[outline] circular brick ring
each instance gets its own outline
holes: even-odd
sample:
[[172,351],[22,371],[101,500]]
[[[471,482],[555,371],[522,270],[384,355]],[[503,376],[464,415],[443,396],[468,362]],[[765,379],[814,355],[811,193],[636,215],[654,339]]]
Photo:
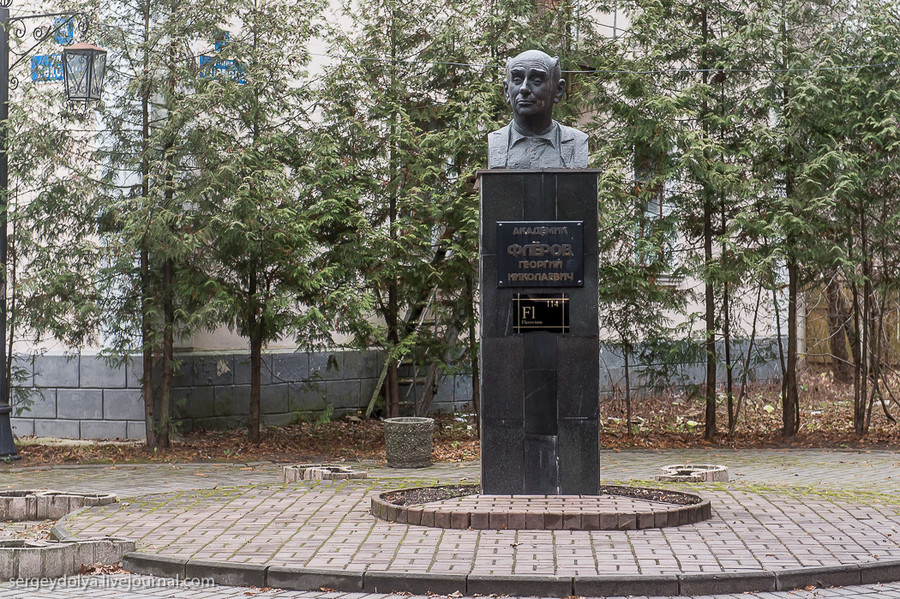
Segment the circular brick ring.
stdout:
[[453,485],[399,490],[385,492],[371,497],[371,512],[376,517],[389,522],[449,529],[586,530],[629,530],[670,527],[691,524],[710,518],[712,514],[710,501],[695,494],[680,491],[620,486],[601,486],[599,495],[562,496],[522,495],[510,496],[480,495],[480,485]]

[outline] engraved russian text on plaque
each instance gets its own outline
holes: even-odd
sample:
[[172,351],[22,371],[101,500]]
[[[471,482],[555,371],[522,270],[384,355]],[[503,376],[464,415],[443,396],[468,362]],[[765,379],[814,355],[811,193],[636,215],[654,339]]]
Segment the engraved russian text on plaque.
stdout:
[[498,248],[498,287],[584,287],[583,221],[503,221],[496,224]]

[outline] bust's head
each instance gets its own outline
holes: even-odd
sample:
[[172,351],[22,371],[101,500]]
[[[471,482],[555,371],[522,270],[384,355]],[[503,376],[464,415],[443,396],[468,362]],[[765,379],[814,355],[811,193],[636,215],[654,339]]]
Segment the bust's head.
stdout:
[[523,130],[535,133],[540,133],[549,128],[552,122],[552,113],[553,105],[561,100],[565,89],[565,81],[561,76],[561,69],[559,59],[537,50],[528,50],[510,59],[506,66],[506,79],[504,83],[504,93],[514,112],[516,124]]

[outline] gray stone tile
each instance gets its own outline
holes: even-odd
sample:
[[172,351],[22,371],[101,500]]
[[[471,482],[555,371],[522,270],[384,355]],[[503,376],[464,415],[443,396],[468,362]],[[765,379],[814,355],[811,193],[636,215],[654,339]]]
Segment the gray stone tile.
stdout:
[[140,389],[105,389],[103,392],[103,411],[104,419],[111,420],[137,420],[143,418],[144,414],[144,404],[141,391]]
[[126,387],[131,388],[141,388],[143,375],[143,357],[139,354],[128,356],[128,363],[125,368],[126,372]]
[[454,400],[458,405],[459,403],[472,402],[473,384],[471,375],[465,375],[457,374],[453,376]]
[[80,438],[80,432],[79,421],[75,420],[55,420],[35,419],[35,436],[40,437],[49,437],[75,439]]
[[318,411],[326,408],[326,390],[323,384],[291,384],[286,386],[289,390],[289,398],[288,411],[293,412]]
[[360,394],[360,385],[359,381],[349,380],[351,381],[328,381],[324,382],[325,391],[328,403],[336,409],[356,409],[360,407],[364,407],[367,403],[369,398],[361,401]]
[[13,370],[12,386],[18,386],[31,387],[34,383],[34,356],[30,354],[15,354],[12,362]]
[[146,428],[145,423],[142,419],[141,421],[128,421],[126,424],[126,438],[130,440],[146,440]]
[[246,416],[249,412],[250,389],[249,385],[245,385],[233,386],[220,386],[214,387],[215,416]]
[[198,387],[193,389],[185,388],[175,389],[173,393],[175,400],[175,411],[179,418],[200,418],[214,415],[215,411],[215,405],[214,388],[210,387]]
[[376,388],[377,382],[378,382],[376,378],[368,378],[359,380],[360,386],[360,401],[367,406]]
[[32,390],[20,390],[13,388],[13,398],[14,414],[25,417],[38,418],[57,418],[57,405],[56,401],[57,393],[57,389],[42,389],[36,388]]
[[194,355],[192,359],[193,376],[192,383],[193,386],[215,386],[230,385],[234,383],[234,357],[230,355]]
[[454,403],[456,378],[455,375],[445,375],[440,377],[437,386],[437,390],[433,400],[433,404],[450,404]]
[[260,393],[261,414],[271,414],[288,413],[291,393],[291,385],[287,384],[270,384],[261,386]]
[[80,371],[79,386],[83,388],[124,388],[126,385],[126,368],[124,364],[115,364],[111,365],[107,360],[100,356],[88,356],[82,355],[80,359]]
[[346,378],[352,378],[344,372],[342,356],[344,352],[314,352],[309,354],[309,375],[312,379],[325,381]]
[[34,384],[38,387],[65,387],[74,388],[79,386],[79,356],[48,356],[34,356]]
[[309,379],[310,366],[309,361],[309,355],[305,352],[287,352],[285,353],[274,353],[271,355],[272,371],[272,383],[282,383],[302,382]]
[[96,439],[100,440],[123,439],[127,439],[127,423],[124,421],[95,421],[83,420],[80,424],[80,435],[82,439]]
[[378,378],[380,371],[382,352],[378,350],[347,350],[342,353],[342,372],[343,378]]
[[[176,354],[174,358],[173,371],[173,387],[189,387],[194,385],[194,380],[193,355],[188,353],[186,354]],[[158,360],[154,365],[154,369],[153,376],[155,381],[161,380],[162,372],[162,364]]]
[[[234,371],[233,378],[235,384],[251,384],[251,371],[250,358],[249,354],[238,354],[233,357]],[[267,385],[272,383],[272,358],[270,354],[263,353],[261,357],[261,362],[260,377],[262,385]]]
[[102,391],[98,389],[57,389],[57,416],[61,418],[84,419],[103,419],[103,406]]
[[18,437],[30,436],[34,435],[35,428],[33,419],[25,418],[10,418],[11,427],[14,434]]
[[296,423],[298,419],[298,415],[294,413],[263,413],[260,418],[265,426],[282,426]]

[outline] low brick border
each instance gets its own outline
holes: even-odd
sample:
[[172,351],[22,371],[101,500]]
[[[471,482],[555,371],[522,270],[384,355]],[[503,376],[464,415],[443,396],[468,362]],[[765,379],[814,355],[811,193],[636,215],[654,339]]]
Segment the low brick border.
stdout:
[[776,571],[760,571],[644,576],[494,576],[479,574],[440,574],[375,571],[330,570],[194,560],[179,557],[132,552],[124,555],[123,568],[133,573],[183,579],[198,576],[212,579],[217,584],[239,586],[271,587],[287,590],[316,591],[323,587],[345,592],[434,594],[450,594],[458,592],[465,595],[520,592],[530,596],[557,597],[661,596],[723,594],[758,592],[788,591],[808,587],[844,586],[885,583],[900,581],[900,560],[828,567],[791,569]]
[[59,519],[76,510],[85,507],[111,504],[117,502],[117,495],[110,493],[92,493],[64,492],[49,490],[2,490],[0,494],[0,520],[9,521],[21,521]]
[[[434,504],[402,504],[404,495],[428,489],[452,489],[460,491],[455,497],[478,494],[480,485],[452,485],[387,491],[371,497],[371,514],[384,521],[446,529],[519,530],[632,530],[671,527],[692,524],[708,519],[713,516],[710,501],[694,494],[678,491],[607,485],[600,487],[600,494],[643,499],[649,494],[661,493],[669,497],[670,501],[654,498],[653,502],[672,504],[672,509],[649,511],[604,511],[599,504],[596,510],[567,510],[565,506],[544,510],[526,510],[520,503],[522,499],[515,496],[492,496],[494,500],[509,499],[508,505],[495,505],[485,510],[471,509],[441,510]],[[536,503],[543,498],[533,498]],[[590,495],[579,497],[590,499]]]

